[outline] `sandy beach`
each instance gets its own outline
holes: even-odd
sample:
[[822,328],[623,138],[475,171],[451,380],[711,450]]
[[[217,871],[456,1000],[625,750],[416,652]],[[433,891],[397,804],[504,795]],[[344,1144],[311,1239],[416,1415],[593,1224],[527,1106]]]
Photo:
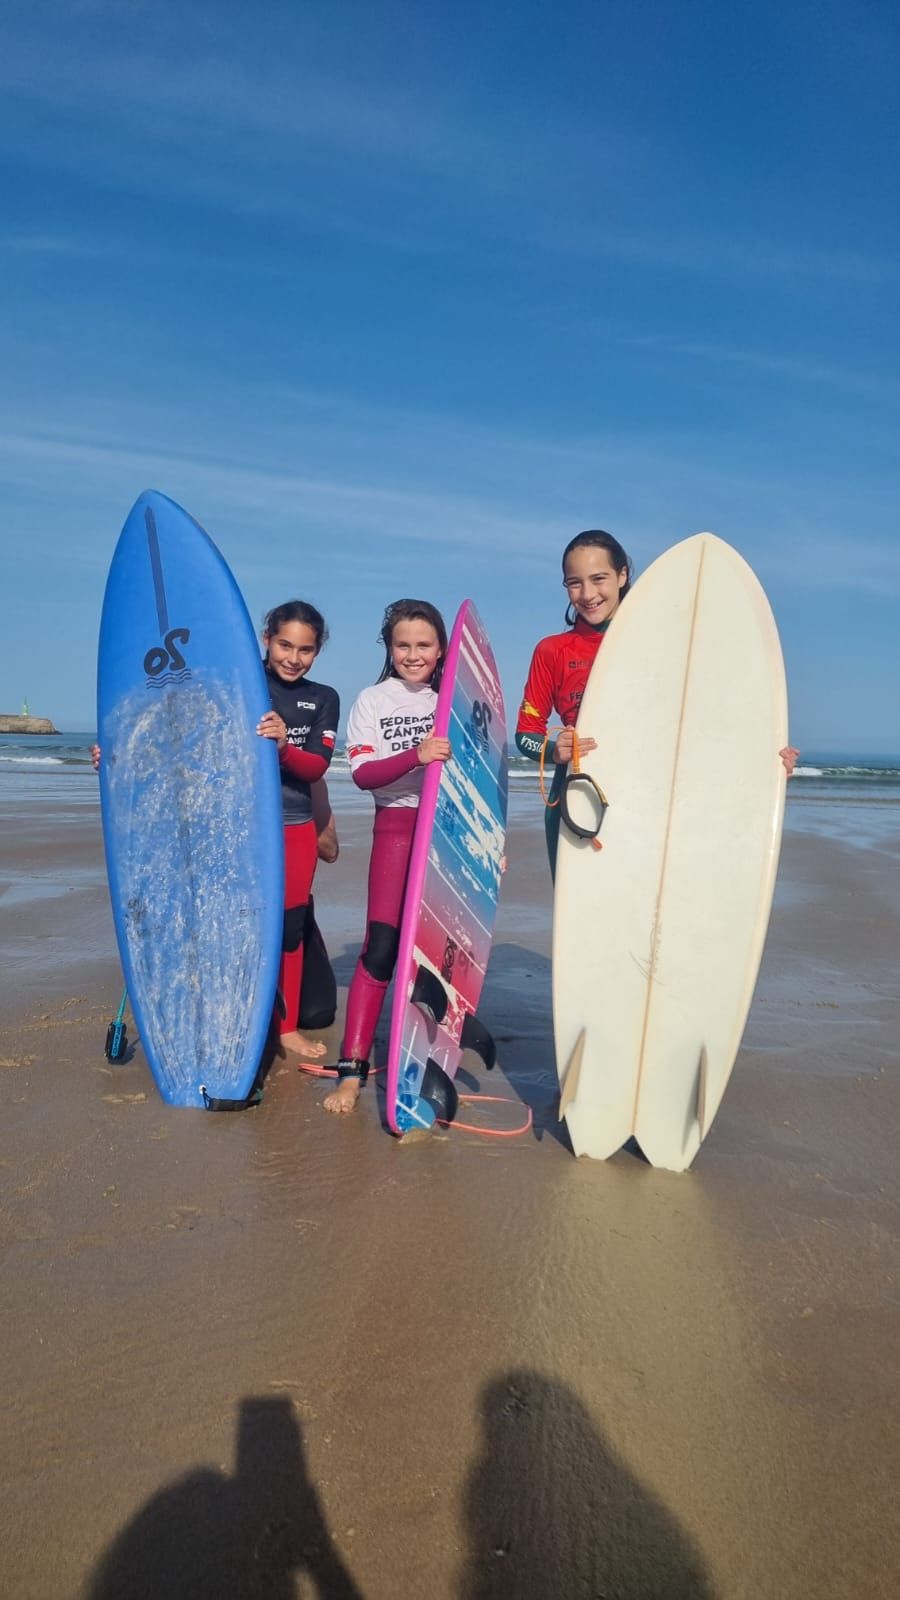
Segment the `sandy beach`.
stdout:
[[[508,1141],[455,1131],[400,1145],[383,1132],[372,1086],[352,1120],[325,1115],[322,1084],[278,1063],[258,1109],[229,1117],[173,1110],[161,1103],[139,1049],[125,1066],[107,1065],[101,1049],[122,985],[106,895],[96,791],[88,782],[68,806],[6,800],[0,808],[0,882],[3,1325],[0,1592],[13,1600],[353,1596],[368,1600],[567,1596],[718,1600],[894,1596],[900,1583],[897,1524],[897,1169],[900,906],[899,811],[869,807],[858,835],[851,819],[791,805],[769,943],[746,1036],[721,1112],[690,1174],[667,1175],[625,1151],[607,1164],[574,1160],[559,1122],[550,1023],[549,892],[536,795],[515,795],[499,928],[482,1010],[499,1043],[499,1068],[489,1076],[469,1057],[468,1088],[512,1098],[465,1112],[490,1127],[515,1126],[531,1105],[534,1132]],[[343,996],[358,944],[369,815],[336,784],[342,857],[317,877],[317,903]]]

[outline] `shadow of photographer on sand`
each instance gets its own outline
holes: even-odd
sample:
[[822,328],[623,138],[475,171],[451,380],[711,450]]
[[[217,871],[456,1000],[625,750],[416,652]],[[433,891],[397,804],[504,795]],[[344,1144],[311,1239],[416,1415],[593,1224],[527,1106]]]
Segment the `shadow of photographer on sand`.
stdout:
[[482,1449],[467,1481],[465,1507],[470,1553],[459,1590],[462,1600],[541,1600],[582,1596],[603,1600],[714,1600],[700,1554],[662,1503],[637,1480],[598,1433],[584,1404],[565,1384],[523,1368],[491,1381],[481,1393]]
[[[469,1552],[455,1586],[449,1570],[447,1590],[428,1587],[435,1599],[456,1589],[462,1600],[564,1600],[581,1595],[602,1600],[714,1600],[700,1555],[664,1506],[629,1472],[598,1433],[585,1406],[565,1384],[523,1368],[493,1379],[481,1393],[482,1445],[467,1482],[463,1505]],[[86,1596],[90,1600],[296,1600],[300,1576],[309,1578],[321,1600],[364,1600],[331,1538],[316,1489],[307,1475],[300,1429],[288,1400],[251,1397],[240,1404],[235,1475],[207,1467],[197,1469],[153,1497],[120,1534],[100,1562]],[[390,1593],[390,1574],[379,1593]]]
[[101,1560],[87,1593],[87,1600],[262,1600],[297,1600],[296,1576],[308,1573],[324,1600],[363,1600],[331,1540],[317,1492],[307,1473],[300,1429],[288,1400],[262,1397],[243,1400],[239,1412],[235,1475],[207,1467],[197,1469],[153,1497],[122,1532]]

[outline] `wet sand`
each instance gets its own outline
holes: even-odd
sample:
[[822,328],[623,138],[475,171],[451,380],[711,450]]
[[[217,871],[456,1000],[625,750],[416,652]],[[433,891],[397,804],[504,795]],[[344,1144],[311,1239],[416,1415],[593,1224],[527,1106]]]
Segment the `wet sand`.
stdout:
[[[0,1593],[22,1600],[288,1596],[445,1597],[879,1597],[897,1593],[897,1185],[900,851],[886,819],[883,848],[861,849],[793,826],[787,835],[770,940],[745,1042],[720,1114],[690,1175],[666,1175],[624,1152],[607,1164],[574,1161],[557,1120],[549,1011],[549,891],[535,813],[519,799],[484,1014],[499,1040],[499,1070],[472,1081],[515,1102],[466,1112],[491,1125],[518,1123],[524,1101],[535,1110],[534,1134],[509,1141],[451,1132],[401,1146],[382,1132],[371,1087],[354,1119],[332,1119],[321,1110],[322,1084],[278,1064],[258,1110],[219,1117],[164,1107],[140,1056],[111,1068],[101,1048],[121,988],[104,889],[94,800],[60,832],[35,814],[2,831],[0,878],[18,891],[0,902],[3,1322]],[[317,882],[321,920],[344,987],[355,955],[368,828],[357,808],[342,822],[343,856]]]

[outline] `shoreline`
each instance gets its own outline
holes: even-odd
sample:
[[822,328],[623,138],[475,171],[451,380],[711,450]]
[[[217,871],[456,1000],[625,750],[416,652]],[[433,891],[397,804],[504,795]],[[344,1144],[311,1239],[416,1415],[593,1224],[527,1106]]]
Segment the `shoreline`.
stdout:
[[[557,1118],[549,1003],[549,881],[533,796],[514,797],[505,883],[483,1010],[499,1041],[496,1072],[467,1072],[483,1090],[533,1107],[533,1135],[504,1141],[453,1131],[401,1146],[380,1129],[376,1092],[351,1120],[326,1116],[321,1083],[277,1062],[258,1110],[219,1119],[164,1106],[140,1057],[111,1068],[101,1049],[120,991],[94,792],[60,816],[32,804],[0,844],[0,873],[18,872],[23,898],[0,914],[0,951],[12,962],[3,1000],[0,1149],[6,1322],[0,1584],[19,1600],[317,1592],[390,1600],[609,1592],[666,1597],[887,1597],[900,1576],[892,1509],[898,1446],[887,1397],[895,1390],[897,1023],[900,1012],[900,863],[887,819],[844,838],[788,827],[770,936],[744,1042],[722,1107],[690,1174],[657,1172],[626,1151],[606,1163],[575,1162]],[[358,947],[370,813],[338,807],[342,857],[317,875],[317,903],[343,1000]],[[519,1105],[486,1106],[472,1114],[494,1127],[520,1121]],[[59,892],[29,899],[34,882]]]

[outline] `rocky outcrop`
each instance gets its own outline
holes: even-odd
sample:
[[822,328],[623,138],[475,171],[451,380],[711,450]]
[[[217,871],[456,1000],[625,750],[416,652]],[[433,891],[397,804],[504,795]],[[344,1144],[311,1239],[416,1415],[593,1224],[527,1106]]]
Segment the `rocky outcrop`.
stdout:
[[0,715],[0,734],[48,734],[55,735],[59,732],[48,718],[20,715]]

